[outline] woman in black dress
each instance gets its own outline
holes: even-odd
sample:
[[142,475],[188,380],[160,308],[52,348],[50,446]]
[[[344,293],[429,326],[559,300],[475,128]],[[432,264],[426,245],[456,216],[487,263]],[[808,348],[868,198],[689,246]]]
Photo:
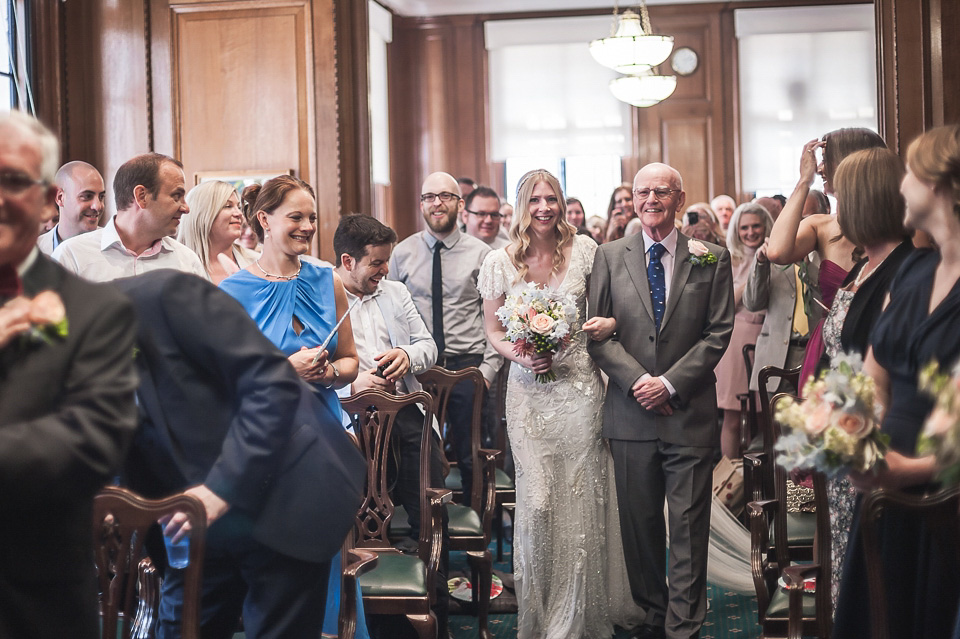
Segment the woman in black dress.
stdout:
[[[906,226],[929,233],[941,251],[920,250],[905,260],[890,289],[890,302],[874,329],[865,369],[877,382],[878,401],[887,408],[881,427],[892,439],[886,468],[875,475],[850,475],[860,492],[882,487],[906,490],[925,490],[934,479],[936,470],[933,457],[916,457],[917,438],[934,403],[917,388],[919,371],[933,359],[949,370],[960,357],[960,157],[960,125],[934,129],[914,141],[907,151],[907,173],[900,187],[907,205]],[[954,551],[928,530],[921,519],[888,511],[880,521],[881,556],[888,604],[887,616],[890,636],[901,638],[950,637],[960,589]],[[834,638],[870,637],[869,608],[865,562],[859,531],[859,512],[855,512],[842,579],[833,634]]]

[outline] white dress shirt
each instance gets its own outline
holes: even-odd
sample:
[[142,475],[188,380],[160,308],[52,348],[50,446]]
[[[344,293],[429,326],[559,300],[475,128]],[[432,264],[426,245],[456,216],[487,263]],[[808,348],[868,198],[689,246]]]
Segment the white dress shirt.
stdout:
[[[660,243],[664,247],[665,251],[661,257],[661,263],[663,267],[666,293],[665,300],[665,305],[669,303],[672,280],[675,263],[678,233],[674,228]],[[656,242],[643,229],[642,233],[644,244],[645,265],[649,266],[650,260],[650,249]],[[664,375],[658,376],[672,397],[676,395],[675,388]],[[652,376],[646,373],[638,379],[643,380]]]
[[66,269],[88,280],[102,282],[141,274],[149,271],[167,268],[194,274],[205,279],[209,278],[198,256],[184,245],[170,237],[163,237],[139,255],[124,247],[115,227],[115,218],[111,218],[104,228],[76,236],[62,242],[54,252],[53,257]]

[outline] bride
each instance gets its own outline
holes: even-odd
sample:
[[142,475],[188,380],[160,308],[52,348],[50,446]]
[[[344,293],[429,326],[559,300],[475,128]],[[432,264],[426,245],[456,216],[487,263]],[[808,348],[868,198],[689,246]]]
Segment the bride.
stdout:
[[[584,323],[588,280],[597,244],[565,221],[565,202],[558,179],[543,169],[526,173],[519,183],[510,244],[487,255],[478,277],[488,339],[505,358],[519,364],[511,368],[506,396],[507,427],[516,467],[515,577],[518,602],[518,639],[545,638],[610,638],[615,624],[627,628],[638,623],[643,614],[632,602],[623,555],[610,454],[601,435],[604,384],[586,349],[587,334],[600,339],[613,321],[595,319]],[[530,282],[574,297],[580,315],[571,327],[572,341],[556,355],[516,355],[496,314],[507,296]],[[558,380],[540,384],[534,376],[552,370]]]

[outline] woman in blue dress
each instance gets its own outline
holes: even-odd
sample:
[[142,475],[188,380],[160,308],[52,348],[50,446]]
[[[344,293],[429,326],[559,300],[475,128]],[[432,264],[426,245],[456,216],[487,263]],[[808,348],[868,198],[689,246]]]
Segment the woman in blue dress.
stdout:
[[[340,423],[341,408],[335,390],[353,382],[358,372],[358,361],[349,317],[324,351],[317,351],[341,317],[347,313],[347,299],[341,282],[333,270],[306,256],[316,229],[317,213],[314,193],[309,185],[292,176],[281,175],[261,185],[248,186],[243,193],[244,215],[262,243],[262,256],[248,267],[223,280],[220,287],[239,301],[265,334],[288,358],[301,377],[310,383],[329,414],[322,416]],[[337,637],[340,585],[340,554],[332,560],[323,636]],[[357,637],[368,637],[358,592],[360,609]]]
[[[933,360],[949,371],[960,358],[960,143],[960,125],[932,129],[913,142],[907,152],[907,171],[900,188],[906,203],[905,226],[930,234],[940,251],[918,250],[905,260],[890,288],[890,302],[875,326],[865,370],[876,380],[879,403],[887,407],[881,428],[891,438],[886,467],[875,474],[850,474],[854,486],[862,492],[884,487],[914,492],[932,489],[936,470],[933,456],[916,457],[917,440],[925,420],[933,408],[933,400],[917,388],[920,370]],[[891,508],[879,521],[880,558],[888,604],[886,621],[890,637],[920,639],[951,636],[960,590],[954,546],[958,540],[945,541],[920,518]],[[855,508],[841,580],[833,636],[837,639],[865,638],[871,635],[865,559],[861,546],[859,500]]]

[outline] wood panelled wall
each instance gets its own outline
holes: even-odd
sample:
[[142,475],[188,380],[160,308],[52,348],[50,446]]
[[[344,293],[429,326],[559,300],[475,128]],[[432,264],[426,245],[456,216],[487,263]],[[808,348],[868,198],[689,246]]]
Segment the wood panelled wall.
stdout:
[[367,3],[348,0],[97,0],[63,3],[56,0],[38,0],[36,35],[38,68],[39,115],[61,134],[65,160],[84,159],[99,167],[110,185],[117,167],[135,154],[156,150],[182,160],[188,185],[203,171],[290,171],[315,186],[320,219],[315,250],[332,260],[332,235],[342,210],[369,211],[371,200],[368,104],[366,100]]

